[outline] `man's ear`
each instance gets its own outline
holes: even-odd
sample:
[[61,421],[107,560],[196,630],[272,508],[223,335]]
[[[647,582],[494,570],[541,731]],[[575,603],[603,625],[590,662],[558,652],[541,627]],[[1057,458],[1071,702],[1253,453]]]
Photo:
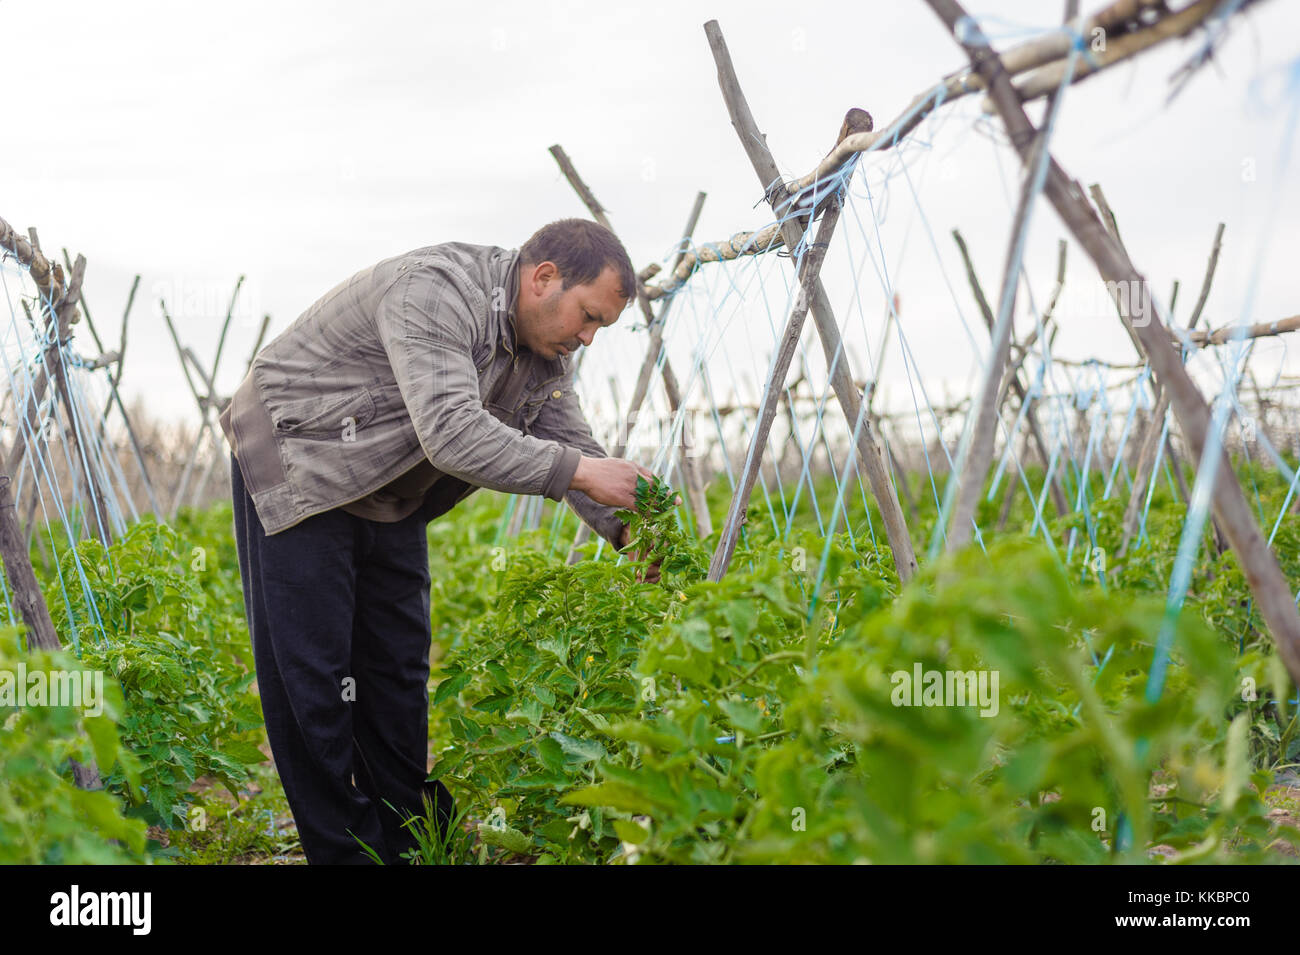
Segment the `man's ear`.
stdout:
[[549,279],[549,273],[555,269],[554,263],[546,261],[540,263],[521,265],[521,294],[525,287],[533,298],[544,298],[546,294],[545,284]]
[[534,267],[533,275],[540,286],[537,294],[544,297],[552,292],[552,286],[557,287],[562,280],[557,266],[552,262],[548,260],[540,263]]

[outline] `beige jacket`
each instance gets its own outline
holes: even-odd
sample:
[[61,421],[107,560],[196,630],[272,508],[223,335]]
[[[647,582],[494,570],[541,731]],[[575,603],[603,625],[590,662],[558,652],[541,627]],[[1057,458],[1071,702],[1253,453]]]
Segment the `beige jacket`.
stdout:
[[568,487],[582,455],[605,457],[580,407],[572,382],[572,356],[547,360],[516,344],[515,319],[518,279],[518,250],[448,242],[389,258],[348,278],[320,299],[260,352],[220,419],[266,534],[274,534],[331,508],[358,506],[383,497],[374,494],[427,459],[438,477],[425,496],[426,518],[437,517],[479,486],[567,501],[586,523],[611,543],[617,543],[624,526],[613,510]]

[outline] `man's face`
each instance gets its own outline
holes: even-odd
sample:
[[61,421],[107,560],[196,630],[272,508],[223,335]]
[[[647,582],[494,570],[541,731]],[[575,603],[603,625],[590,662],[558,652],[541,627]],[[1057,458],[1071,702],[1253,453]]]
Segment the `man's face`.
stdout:
[[561,292],[561,276],[552,262],[522,267],[516,319],[518,337],[521,344],[542,357],[554,359],[574,351],[581,345],[590,345],[597,330],[615,323],[629,301],[620,294],[620,284],[615,270],[608,265],[592,283],[572,286]]

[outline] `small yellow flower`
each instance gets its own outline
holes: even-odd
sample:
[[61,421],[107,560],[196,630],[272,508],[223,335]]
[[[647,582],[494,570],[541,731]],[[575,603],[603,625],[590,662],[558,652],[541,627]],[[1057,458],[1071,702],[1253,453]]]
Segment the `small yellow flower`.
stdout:
[[588,655],[585,662],[589,664],[594,663],[594,655]]
[[684,603],[687,599],[685,593],[680,590],[677,594],[678,599]]
[[584,691],[582,695],[583,699],[587,698],[588,692]]

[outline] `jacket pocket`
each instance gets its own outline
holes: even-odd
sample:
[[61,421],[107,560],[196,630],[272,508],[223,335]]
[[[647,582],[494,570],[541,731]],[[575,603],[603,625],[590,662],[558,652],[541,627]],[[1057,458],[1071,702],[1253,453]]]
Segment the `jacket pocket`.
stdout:
[[495,402],[488,402],[484,406],[494,418],[517,430],[521,430],[522,419],[521,408],[517,406],[512,408]]
[[307,398],[284,403],[272,413],[277,433],[307,437],[316,436],[336,436],[350,426],[355,429],[361,429],[373,419],[375,412],[374,400],[368,389],[363,388],[324,402],[319,398]]
[[525,403],[522,409],[522,426],[521,430],[526,434],[531,434],[533,425],[540,414],[544,405],[544,400],[533,400]]

